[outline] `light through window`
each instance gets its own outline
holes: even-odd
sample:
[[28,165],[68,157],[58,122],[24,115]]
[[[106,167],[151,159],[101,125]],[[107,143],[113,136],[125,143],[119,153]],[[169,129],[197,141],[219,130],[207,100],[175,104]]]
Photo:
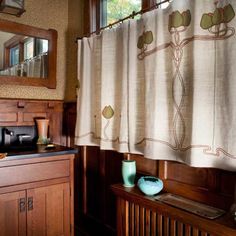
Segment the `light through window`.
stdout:
[[141,10],[141,0],[105,0],[107,1],[103,1],[103,26],[111,24],[132,14],[133,11],[137,12]]
[[42,39],[36,39],[36,55],[41,55],[39,54],[47,53],[48,51],[48,40]]
[[27,38],[24,43],[24,60],[30,59],[30,58],[34,57],[34,39],[32,38]]
[[[172,0],[171,0],[168,2],[164,2],[164,0],[158,0],[155,2],[160,3],[161,3],[159,6],[159,8],[163,9],[168,7],[170,3]],[[162,3],[163,2],[165,3]]]

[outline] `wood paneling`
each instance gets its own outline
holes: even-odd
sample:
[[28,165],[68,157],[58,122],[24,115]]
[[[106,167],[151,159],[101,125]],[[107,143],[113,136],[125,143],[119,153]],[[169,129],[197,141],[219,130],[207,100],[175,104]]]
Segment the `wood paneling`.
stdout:
[[136,168],[138,173],[145,175],[149,175],[158,176],[158,161],[149,159],[144,159],[142,155],[138,155],[130,154],[129,157],[131,160],[135,160],[136,162]]
[[236,183],[236,174],[232,172],[214,169],[206,168],[195,168],[179,163],[168,161],[160,161],[159,170],[159,177],[164,181],[164,187],[165,191],[173,193],[210,205],[223,209],[228,210],[232,204],[234,199],[234,190]]
[[23,122],[32,122],[32,119],[33,121],[36,117],[43,118],[47,118],[47,114],[45,113],[35,113],[37,112],[33,113],[32,112],[28,113],[30,112],[26,112],[24,113],[23,114]]
[[35,118],[47,118],[50,120],[49,125],[49,137],[54,143],[59,144],[65,145],[64,139],[62,133],[63,109],[63,101],[32,100],[22,99],[21,100],[15,99],[0,99],[0,126],[35,126]]
[[18,117],[17,113],[2,113],[4,112],[0,113],[0,122],[10,122],[8,123],[13,122],[17,122],[17,117]]
[[66,138],[65,144],[69,147],[74,147],[75,128],[76,122],[76,113],[77,115],[76,108],[76,103],[74,102],[68,102],[64,104],[63,121],[63,131],[62,129],[63,134]]

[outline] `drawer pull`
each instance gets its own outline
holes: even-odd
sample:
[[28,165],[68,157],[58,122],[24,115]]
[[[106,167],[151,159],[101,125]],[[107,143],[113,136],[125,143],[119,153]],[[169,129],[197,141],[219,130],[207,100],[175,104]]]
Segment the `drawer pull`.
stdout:
[[20,198],[19,201],[19,206],[20,212],[25,212],[26,208],[26,202],[25,198]]
[[28,200],[28,211],[33,210],[33,197],[29,197]]

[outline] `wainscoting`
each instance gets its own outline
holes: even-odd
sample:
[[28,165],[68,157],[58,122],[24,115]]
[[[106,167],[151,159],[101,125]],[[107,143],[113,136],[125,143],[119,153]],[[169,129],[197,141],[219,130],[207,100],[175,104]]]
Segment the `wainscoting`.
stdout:
[[49,137],[54,143],[59,144],[65,145],[66,137],[62,133],[63,109],[63,101],[49,100],[39,100],[17,99],[0,99],[0,126],[35,126],[35,118],[45,118],[49,119]]

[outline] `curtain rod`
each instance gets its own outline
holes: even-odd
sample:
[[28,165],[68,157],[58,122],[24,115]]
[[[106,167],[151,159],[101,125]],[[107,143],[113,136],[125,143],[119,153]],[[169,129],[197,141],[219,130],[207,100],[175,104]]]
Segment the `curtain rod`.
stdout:
[[88,37],[92,35],[93,34],[98,34],[103,30],[108,29],[106,28],[111,28],[115,25],[119,24],[128,19],[129,19],[133,18],[132,19],[137,15],[141,14],[141,15],[147,12],[157,8],[164,3],[170,2],[172,0],[164,0],[160,2],[155,4],[152,6],[148,8],[141,10],[137,12],[133,11],[132,14],[131,14],[128,16],[115,22],[108,25],[100,28],[100,29],[93,31],[88,35],[87,36],[79,37],[76,38],[76,43],[78,39],[79,40],[80,40],[84,38],[84,37]]

